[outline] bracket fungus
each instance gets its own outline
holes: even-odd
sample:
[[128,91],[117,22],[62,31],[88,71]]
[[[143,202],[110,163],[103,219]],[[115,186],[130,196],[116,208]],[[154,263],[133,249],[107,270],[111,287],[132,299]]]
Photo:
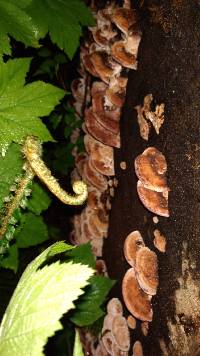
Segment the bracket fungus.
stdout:
[[139,231],[133,231],[126,237],[124,245],[124,254],[127,261],[132,267],[134,267],[136,263],[136,257],[138,250],[145,246],[143,239]]
[[140,286],[147,294],[154,295],[156,294],[158,285],[158,270],[157,255],[147,247],[143,247],[137,251],[135,269],[137,278]]
[[131,314],[140,320],[145,321],[152,321],[153,312],[151,304],[151,296],[147,294],[141,289],[136,276],[134,268],[130,268],[126,272],[122,282],[122,293],[125,305]]
[[169,216],[168,205],[168,195],[169,189],[167,185],[166,173],[167,169],[167,164],[164,155],[158,150],[154,147],[148,147],[143,153],[136,157],[135,162],[135,172],[139,180],[137,183],[137,189],[139,197],[142,202],[147,209],[159,215],[167,217]]

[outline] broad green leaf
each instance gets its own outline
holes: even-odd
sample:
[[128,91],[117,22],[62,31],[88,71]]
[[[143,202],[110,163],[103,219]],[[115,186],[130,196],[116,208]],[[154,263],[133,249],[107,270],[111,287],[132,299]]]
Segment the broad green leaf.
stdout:
[[49,239],[47,227],[43,220],[42,216],[37,216],[30,212],[28,213],[24,213],[21,218],[20,224],[17,228],[15,233],[14,236],[15,237],[17,242],[17,246],[20,248],[28,248],[28,247],[37,245]]
[[53,42],[57,44],[60,48],[64,50],[70,58],[72,58],[79,45],[79,41],[81,34],[81,25],[90,26],[94,24],[94,22],[90,10],[86,6],[83,1],[79,0],[33,0],[31,4],[27,7],[27,11],[30,15],[34,21],[43,33],[44,37],[48,31]]
[[84,356],[84,355],[81,343],[79,334],[78,330],[76,330],[75,339],[73,354],[73,356]]
[[0,63],[0,75],[1,79],[0,84],[0,147],[3,148],[13,141],[19,143],[28,135],[34,135],[39,137],[43,141],[48,141],[53,139],[46,127],[39,118],[40,117],[48,115],[59,102],[65,94],[64,91],[51,85],[39,81],[23,86],[28,66],[30,60],[24,59],[14,59],[16,60],[11,60],[6,63]]
[[77,307],[70,319],[74,323],[79,326],[84,326],[89,325],[93,323],[103,315],[104,313],[100,307],[105,300],[106,297],[115,282],[106,277],[100,276],[94,276],[90,278],[90,285],[86,289],[84,296],[79,299],[77,303]]
[[8,253],[8,257],[7,255],[0,260],[0,267],[7,268],[12,270],[16,273],[18,268],[19,260],[18,255],[18,251],[17,244],[15,244],[10,247]]
[[51,202],[51,199],[49,195],[45,189],[39,184],[35,182],[34,181],[32,188],[32,193],[30,198],[27,203],[27,208],[31,211],[37,215],[40,215],[42,211],[46,210],[49,206]]
[[40,265],[45,261],[52,247],[49,247],[28,266],[22,276],[8,306],[0,328],[0,356],[7,356],[16,355],[25,356],[29,355],[34,356],[39,356],[43,355],[43,348],[48,338],[53,335],[56,331],[63,328],[59,320],[64,313],[75,307],[73,301],[77,299],[80,295],[84,293],[82,289],[88,284],[88,280],[94,272],[90,267],[81,264],[63,263],[56,262],[41,269],[37,270]]
[[[12,36],[17,40],[22,42],[26,45],[35,47],[38,46],[38,40],[41,36],[39,29],[35,23],[34,23],[32,18],[22,9],[25,4],[25,0],[22,0],[22,6],[20,6],[20,1],[0,0],[0,35],[0,57],[3,53],[7,54],[11,54],[10,45],[10,41],[8,35]],[[29,2],[27,0],[26,5],[27,6]]]
[[70,251],[67,251],[66,256],[69,256],[71,260],[72,259],[74,263],[79,263],[86,264],[92,268],[95,268],[96,264],[94,256],[92,252],[92,248],[90,243],[86,243],[86,244],[81,245]]
[[20,147],[16,144],[12,143],[8,148],[4,157],[3,158],[0,154],[0,209],[2,208],[4,201],[3,201],[5,197],[6,197],[10,194],[10,190],[11,186],[15,183],[15,178],[21,174],[22,172],[22,168],[23,164],[22,155],[20,151]]

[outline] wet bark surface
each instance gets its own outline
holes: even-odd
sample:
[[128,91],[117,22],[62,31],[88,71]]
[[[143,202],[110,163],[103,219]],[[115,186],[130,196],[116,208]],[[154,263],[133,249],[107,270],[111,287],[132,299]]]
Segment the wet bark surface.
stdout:
[[[152,356],[162,355],[159,339],[164,340],[170,355],[189,355],[200,355],[198,348],[198,335],[200,312],[194,304],[193,315],[185,314],[179,316],[175,298],[176,291],[180,288],[180,277],[184,280],[189,272],[198,290],[200,283],[200,147],[200,125],[199,120],[200,106],[199,102],[200,22],[200,1],[169,0],[157,2],[146,1],[140,10],[143,35],[139,50],[138,65],[138,71],[129,71],[129,76],[126,101],[121,121],[121,149],[115,151],[115,159],[116,175],[119,182],[112,204],[109,233],[104,245],[104,254],[110,277],[118,280],[112,294],[121,297],[121,281],[126,271],[129,267],[123,255],[123,246],[125,237],[133,230],[140,230],[146,245],[157,253],[159,264],[159,286],[157,295],[153,299],[153,305],[154,317],[147,337],[143,337],[138,324],[137,330],[132,332],[132,342],[139,338],[143,345],[145,355]],[[170,218],[159,217],[159,223],[155,225],[152,219],[155,214],[147,211],[139,200],[136,189],[137,179],[134,170],[134,158],[149,146],[154,146],[165,155],[168,166],[167,176],[170,189],[169,200]],[[135,106],[143,103],[143,97],[152,92],[156,104],[165,103],[165,121],[158,136],[153,129],[147,142],[140,137]],[[177,316],[186,338],[195,337],[197,346],[191,347],[187,339],[183,344],[181,335],[177,348],[171,340],[169,322],[177,324]],[[159,252],[153,245],[153,231],[157,227],[167,239],[167,250],[165,254]],[[188,263],[187,273],[183,275],[183,243],[185,247],[185,257]],[[125,161],[127,165],[126,171],[120,168],[120,161]],[[194,302],[192,290],[189,299],[188,303]]]

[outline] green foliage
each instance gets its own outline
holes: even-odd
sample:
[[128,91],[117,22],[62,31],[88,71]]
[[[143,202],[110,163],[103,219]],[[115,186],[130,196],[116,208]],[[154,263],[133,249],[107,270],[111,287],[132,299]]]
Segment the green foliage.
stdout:
[[38,183],[34,182],[32,188],[32,192],[31,197],[28,201],[27,203],[27,207],[29,210],[37,215],[39,215],[45,210],[48,208],[51,202],[51,199],[49,195],[45,189],[40,185]]
[[0,34],[1,32],[0,39],[0,57],[4,54],[11,54],[10,43],[8,35],[10,35],[16,39],[24,43],[29,46],[38,46],[38,40],[41,35],[38,28],[33,21],[33,20],[23,9],[24,6],[28,5],[28,1],[24,1],[20,0],[18,1],[0,0]]
[[73,356],[84,356],[80,339],[79,333],[76,329],[75,340],[74,348],[73,352]]
[[82,33],[81,25],[90,26],[94,24],[93,17],[92,19],[91,13],[84,3],[83,1],[77,0],[33,0],[27,8],[27,12],[31,17],[44,36],[49,32],[52,42],[57,44],[60,48],[64,50],[70,58],[72,58],[79,45],[79,40]]
[[14,236],[15,237],[17,242],[17,246],[20,248],[28,248],[28,247],[37,245],[49,239],[47,227],[43,220],[42,216],[37,216],[30,212],[23,214],[22,215],[21,219],[20,224],[17,228],[15,233]]
[[79,45],[79,40],[82,33],[81,26],[92,26],[94,23],[90,10],[86,6],[83,1],[79,0],[20,0],[17,2],[13,0],[0,0],[0,11],[1,15],[0,20],[0,58],[4,54],[11,54],[9,35],[17,40],[22,42],[27,46],[38,47],[39,45],[38,40],[49,33],[53,42],[66,52],[70,59],[72,58]]
[[[106,277],[100,276],[94,276],[90,278],[90,285],[86,288],[84,296],[79,299],[77,303],[77,307],[70,318],[70,320],[78,326],[87,326],[92,324],[101,317],[104,313],[101,307],[107,295],[115,282]],[[68,256],[72,259],[74,263],[81,263],[88,264],[91,268],[95,268],[95,260],[92,251],[90,243],[88,243],[78,247],[71,251],[67,251],[66,256]]]
[[[0,355],[5,356],[17,355],[24,356],[30,355],[30,346],[32,356],[38,356],[43,355],[43,348],[48,338],[58,330],[63,329],[59,320],[64,313],[75,307],[74,302],[83,292],[82,288],[88,284],[88,280],[93,273],[93,270],[87,266],[79,264],[74,264],[70,262],[61,264],[59,261],[45,266],[41,269],[37,269],[48,259],[49,255],[56,254],[59,249],[59,243],[57,243],[47,249],[34,260],[26,269],[21,278],[8,306],[1,325],[0,332]],[[68,249],[68,244],[65,248]],[[62,249],[64,247],[62,242]]]
[[86,243],[86,244],[81,245],[72,250],[66,252],[66,256],[71,258],[72,259],[74,263],[82,263],[87,265],[91,267],[91,268],[95,268],[96,265],[95,258],[92,252],[92,248],[90,243]]
[[104,315],[104,311],[100,307],[105,300],[106,297],[115,282],[106,277],[100,276],[94,276],[90,278],[90,285],[86,289],[84,296],[80,298],[77,304],[77,307],[70,319],[73,322],[78,326],[87,326],[93,324],[97,320]]
[[30,64],[30,59],[14,59],[0,65],[0,74],[1,78],[0,87],[0,105],[1,109],[0,118],[1,122],[0,131],[0,145],[1,149],[5,149],[12,141],[19,143],[28,135],[34,135],[39,137],[43,141],[53,140],[46,127],[38,117],[48,115],[65,94],[64,91],[49,84],[46,84],[40,81],[25,85],[25,76]]
[[18,251],[17,244],[13,244],[9,249],[8,253],[7,254],[4,258],[5,259],[0,260],[0,266],[4,268],[7,268],[12,270],[16,273],[18,268],[19,262]]
[[13,143],[12,143],[7,150],[4,157],[0,156],[0,210],[3,206],[4,202],[4,198],[9,196],[10,192],[10,188],[15,186],[15,181],[16,177],[20,175],[22,172],[22,168],[23,162],[20,150],[20,148],[17,144]]

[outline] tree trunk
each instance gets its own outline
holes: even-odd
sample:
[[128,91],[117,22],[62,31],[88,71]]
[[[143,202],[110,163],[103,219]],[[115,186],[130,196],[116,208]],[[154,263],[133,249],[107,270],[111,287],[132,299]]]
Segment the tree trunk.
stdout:
[[[200,110],[199,99],[199,63],[200,53],[199,49],[200,25],[200,0],[170,0],[156,1],[148,1],[140,8],[143,36],[139,50],[138,65],[138,71],[129,71],[129,76],[126,101],[121,121],[121,138],[122,146],[120,150],[116,150],[115,157],[116,175],[119,182],[113,201],[110,222],[109,236],[104,245],[104,254],[110,277],[118,280],[113,292],[114,296],[121,296],[121,284],[125,271],[129,268],[123,254],[123,246],[125,237],[133,230],[139,230],[145,240],[145,244],[157,253],[159,264],[159,286],[157,294],[153,299],[153,309],[154,315],[147,338],[142,333],[138,322],[136,330],[132,331],[132,342],[138,339],[143,343],[144,355],[152,356],[167,355],[173,356],[186,355],[200,355],[200,211],[200,133],[199,114]],[[152,219],[154,215],[143,206],[138,197],[136,189],[137,179],[134,170],[134,158],[149,146],[154,146],[164,154],[168,165],[168,184],[171,190],[169,196],[170,218],[159,217],[159,223],[155,225]],[[165,103],[165,120],[158,136],[152,131],[148,141],[144,141],[140,136],[135,105],[142,104],[145,95],[152,93],[156,103]],[[166,238],[167,242],[167,249],[165,254],[159,252],[153,245],[153,231],[157,227]],[[126,171],[120,168],[120,161],[124,161],[128,164]]]

